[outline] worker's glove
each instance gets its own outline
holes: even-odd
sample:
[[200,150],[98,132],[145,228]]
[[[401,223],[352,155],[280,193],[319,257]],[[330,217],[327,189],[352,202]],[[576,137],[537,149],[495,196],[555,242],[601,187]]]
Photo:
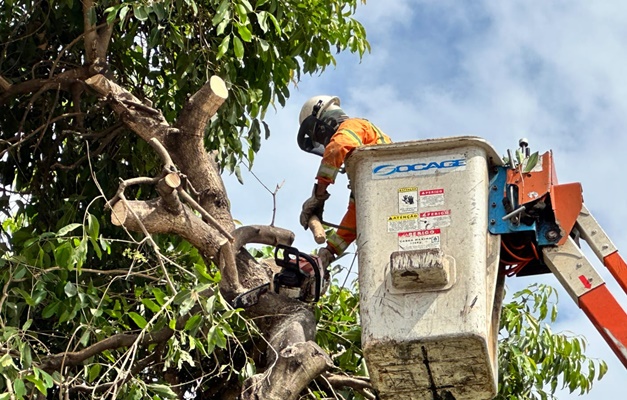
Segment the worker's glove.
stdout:
[[314,185],[312,196],[304,202],[302,206],[302,210],[300,216],[300,222],[306,231],[308,228],[309,219],[313,216],[318,216],[322,221],[322,217],[325,201],[330,197],[329,193],[325,191],[323,194],[319,195],[316,194],[317,190],[317,185]]
[[320,261],[321,266],[325,269],[335,260],[335,255],[326,247],[319,250],[317,255]]

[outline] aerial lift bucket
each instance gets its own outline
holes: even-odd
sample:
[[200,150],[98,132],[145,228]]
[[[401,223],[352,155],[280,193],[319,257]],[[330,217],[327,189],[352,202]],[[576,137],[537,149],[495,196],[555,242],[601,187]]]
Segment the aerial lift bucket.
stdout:
[[454,137],[357,148],[348,158],[346,166],[356,200],[362,345],[372,382],[382,399],[492,399],[497,391],[497,339],[503,284],[498,272],[500,236],[488,234],[489,178],[491,167],[502,164],[500,157],[489,143],[479,137]]

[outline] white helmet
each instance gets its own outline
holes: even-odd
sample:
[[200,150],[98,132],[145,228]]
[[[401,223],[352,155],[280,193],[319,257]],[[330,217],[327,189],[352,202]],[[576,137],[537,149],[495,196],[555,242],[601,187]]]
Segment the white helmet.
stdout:
[[[335,108],[339,108],[340,104],[340,99],[336,96],[323,95],[319,95],[310,98],[305,102],[301,109],[299,117],[299,125],[303,123],[306,118],[311,115],[315,115],[317,118],[322,119],[322,115],[325,111],[331,107],[331,109]],[[314,107],[318,106],[318,109],[314,111]]]
[[303,150],[310,153],[322,156],[324,152],[325,147],[335,132],[340,123],[347,118],[340,106],[340,100],[338,96],[319,95],[311,98],[306,101],[301,110],[299,117],[299,122],[300,126],[297,138],[298,145]]

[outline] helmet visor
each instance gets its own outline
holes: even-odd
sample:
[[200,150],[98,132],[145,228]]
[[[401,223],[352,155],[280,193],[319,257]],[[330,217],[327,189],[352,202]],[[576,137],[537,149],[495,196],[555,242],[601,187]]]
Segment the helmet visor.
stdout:
[[325,150],[325,146],[315,140],[316,136],[315,135],[317,125],[319,121],[314,115],[310,115],[301,123],[298,134],[297,138],[298,144],[301,149],[305,151],[319,156],[323,155]]

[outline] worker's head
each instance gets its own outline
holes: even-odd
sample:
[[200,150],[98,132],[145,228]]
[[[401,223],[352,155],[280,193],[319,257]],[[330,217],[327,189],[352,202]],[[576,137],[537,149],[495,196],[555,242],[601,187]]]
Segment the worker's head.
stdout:
[[344,112],[340,107],[340,100],[337,96],[319,95],[311,98],[306,101],[301,110],[299,117],[299,122],[300,126],[297,139],[300,148],[305,151],[322,156],[324,152],[325,147],[328,143],[340,124],[342,122],[348,118]]

